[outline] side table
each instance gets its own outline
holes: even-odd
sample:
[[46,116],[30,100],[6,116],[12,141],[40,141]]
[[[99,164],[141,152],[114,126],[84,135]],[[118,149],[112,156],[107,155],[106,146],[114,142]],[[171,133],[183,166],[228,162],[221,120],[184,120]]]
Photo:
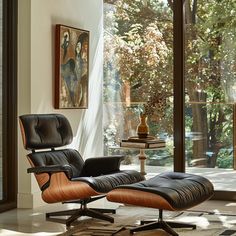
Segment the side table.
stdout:
[[145,164],[147,157],[147,155],[145,153],[145,149],[141,149],[139,150],[140,152],[138,156],[140,163],[140,173],[144,176],[147,174],[145,170]]
[[129,147],[122,147],[120,148],[127,149],[136,149],[136,150],[138,149],[139,150],[139,154],[137,155],[140,163],[140,172],[144,177],[147,174],[145,168],[146,170],[145,166],[145,164],[147,157],[147,156],[145,152],[147,150],[160,150],[166,147],[147,148],[143,148],[131,147],[127,148]]
[[144,177],[147,174],[145,168],[146,170],[145,165],[145,164],[147,157],[147,156],[145,152],[147,150],[160,150],[166,148],[164,147],[148,148],[140,148],[133,146],[135,147],[129,146],[131,147],[126,147],[114,146],[116,147],[111,147],[109,148],[116,149],[122,149],[131,150],[129,149],[134,150],[139,150],[139,154],[137,156],[139,160],[140,164],[140,172]]

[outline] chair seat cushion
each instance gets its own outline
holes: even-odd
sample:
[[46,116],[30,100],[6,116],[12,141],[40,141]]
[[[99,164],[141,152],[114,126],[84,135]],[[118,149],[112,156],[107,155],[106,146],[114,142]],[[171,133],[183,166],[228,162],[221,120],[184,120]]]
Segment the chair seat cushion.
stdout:
[[[208,199],[212,196],[214,191],[212,183],[207,179],[201,176],[190,174],[175,172],[165,172],[150,179],[129,185],[118,186],[117,188],[109,192],[107,196],[108,200],[118,202],[144,206],[149,207],[153,207],[165,209],[170,210],[180,210],[189,208],[194,206]],[[161,201],[166,203],[164,204],[160,203]]]
[[94,177],[80,177],[70,179],[73,181],[78,181],[85,182],[91,186],[95,191],[102,193],[106,193],[110,191],[116,187],[122,185],[132,184],[143,180],[143,177],[139,172],[131,170],[123,170],[125,171],[120,171],[118,172],[105,175],[102,175]]

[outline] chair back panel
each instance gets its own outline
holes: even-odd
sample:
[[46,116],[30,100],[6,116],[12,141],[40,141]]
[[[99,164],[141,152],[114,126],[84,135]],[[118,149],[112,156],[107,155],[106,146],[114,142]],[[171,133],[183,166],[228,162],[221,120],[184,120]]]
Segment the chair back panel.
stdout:
[[61,150],[49,151],[36,152],[28,154],[28,158],[29,158],[34,167],[41,167],[46,166],[59,165],[63,166],[65,165],[69,165],[72,171],[72,176],[73,178],[78,177],[80,176],[84,165],[84,161],[78,151],[73,149],[65,149]]
[[29,150],[44,149],[64,146],[72,142],[73,135],[71,127],[66,117],[60,114],[30,114],[28,115],[24,115],[20,116],[20,123],[21,131],[23,139],[24,147]]

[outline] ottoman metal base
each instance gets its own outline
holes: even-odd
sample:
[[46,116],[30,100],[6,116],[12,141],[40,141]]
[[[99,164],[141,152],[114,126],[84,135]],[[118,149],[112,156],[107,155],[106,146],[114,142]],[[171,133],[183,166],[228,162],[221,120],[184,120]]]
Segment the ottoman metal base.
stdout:
[[162,229],[171,235],[176,236],[180,235],[172,229],[175,228],[189,228],[196,229],[196,225],[192,224],[183,223],[179,222],[174,222],[170,221],[168,222],[163,220],[163,210],[161,209],[159,209],[159,217],[157,221],[141,221],[141,226],[136,227],[130,230],[131,235],[132,234],[136,232],[148,230],[158,229]]

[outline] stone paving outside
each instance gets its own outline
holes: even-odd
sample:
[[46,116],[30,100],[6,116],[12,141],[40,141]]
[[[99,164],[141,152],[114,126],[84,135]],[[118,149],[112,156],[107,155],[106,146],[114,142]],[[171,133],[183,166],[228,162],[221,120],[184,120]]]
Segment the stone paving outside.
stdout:
[[[234,191],[236,191],[236,170],[229,169],[211,168],[186,167],[186,173],[190,173],[199,175],[203,176],[207,178],[213,183],[215,190]],[[147,172],[146,178],[151,178],[151,177],[163,172],[168,171],[173,171],[173,167],[172,166],[168,167],[162,166],[153,166],[147,165],[145,166],[146,170],[146,174]],[[139,164],[131,164],[129,165],[123,165],[122,164],[121,169],[133,169],[139,171]]]

